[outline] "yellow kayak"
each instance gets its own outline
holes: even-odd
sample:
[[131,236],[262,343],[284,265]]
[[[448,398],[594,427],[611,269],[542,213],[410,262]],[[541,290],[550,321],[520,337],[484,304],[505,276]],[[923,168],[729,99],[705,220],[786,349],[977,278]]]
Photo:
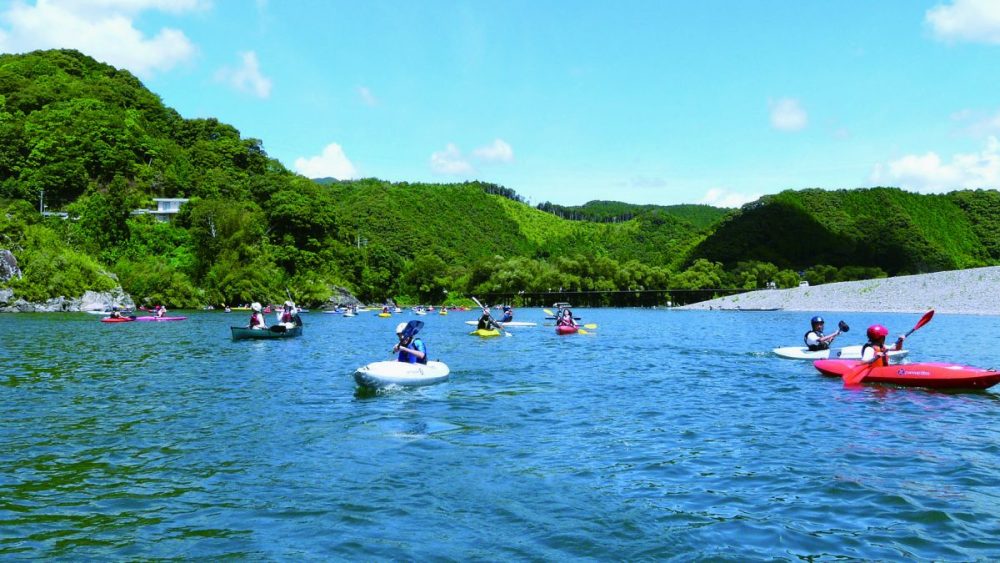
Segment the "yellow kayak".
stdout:
[[486,329],[478,329],[469,333],[469,334],[479,336],[484,338],[491,337],[500,336],[500,331],[496,329],[484,330]]
[[385,318],[391,317],[393,315],[390,313],[384,313],[384,312],[378,314],[378,317]]

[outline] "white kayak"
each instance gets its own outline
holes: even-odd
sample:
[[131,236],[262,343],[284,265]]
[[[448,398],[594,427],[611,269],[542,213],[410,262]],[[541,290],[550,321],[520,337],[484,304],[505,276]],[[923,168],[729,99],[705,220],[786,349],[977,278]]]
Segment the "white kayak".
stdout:
[[[838,348],[833,348],[825,350],[811,351],[806,347],[782,347],[773,349],[773,352],[780,357],[788,359],[803,360],[838,359],[861,359],[862,349],[862,345],[855,345]],[[891,362],[899,361],[907,355],[909,351],[905,349],[900,350],[889,350],[888,354]]]
[[392,385],[403,386],[423,386],[430,385],[447,380],[450,372],[446,364],[436,361],[430,361],[426,364],[412,363],[393,361],[381,361],[368,364],[358,369],[354,374],[354,378],[358,385],[378,388]]
[[[537,326],[537,323],[531,322],[526,322],[513,321],[505,323],[501,322],[504,327],[530,327]],[[478,321],[465,321],[465,324],[474,326],[478,324]]]

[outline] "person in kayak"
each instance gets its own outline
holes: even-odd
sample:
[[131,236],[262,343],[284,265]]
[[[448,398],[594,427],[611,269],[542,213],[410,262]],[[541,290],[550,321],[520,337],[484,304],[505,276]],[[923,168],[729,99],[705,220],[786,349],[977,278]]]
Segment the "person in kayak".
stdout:
[[288,300],[284,304],[282,312],[279,315],[279,322],[288,328],[292,328],[300,323],[297,309],[292,301]]
[[568,307],[561,310],[561,313],[557,320],[557,326],[567,326],[576,327],[577,325],[575,322],[572,311]]
[[259,302],[255,302],[250,305],[252,311],[249,323],[249,328],[257,330],[264,330],[268,328],[266,324],[264,316],[262,312],[262,306]]
[[393,353],[398,352],[398,361],[402,362],[427,364],[427,358],[426,347],[420,338],[403,335],[408,323],[403,322],[396,326],[396,332],[399,342],[393,347]]
[[167,310],[166,309],[163,305],[157,305],[155,309],[155,316],[158,318],[163,318],[166,314]]
[[483,330],[500,329],[502,328],[492,317],[487,307],[483,307],[483,312],[477,323],[477,330]]
[[804,342],[809,351],[814,351],[825,350],[829,349],[833,340],[838,336],[839,332],[829,335],[823,335],[823,329],[826,323],[821,316],[814,316],[811,320],[811,330],[804,334]]
[[111,312],[109,316],[110,318],[115,319],[123,318],[123,316],[119,308],[117,307],[113,307]]
[[[863,345],[861,359],[863,363],[869,363],[876,367],[883,367],[889,365],[889,358],[888,354],[889,350],[885,345],[885,340],[889,333],[888,329],[884,326],[879,324],[871,325],[867,330],[868,342]],[[893,350],[901,350],[905,336],[900,334],[895,344]]]
[[503,316],[500,322],[503,323],[507,323],[513,321],[513,314],[511,306],[503,306]]

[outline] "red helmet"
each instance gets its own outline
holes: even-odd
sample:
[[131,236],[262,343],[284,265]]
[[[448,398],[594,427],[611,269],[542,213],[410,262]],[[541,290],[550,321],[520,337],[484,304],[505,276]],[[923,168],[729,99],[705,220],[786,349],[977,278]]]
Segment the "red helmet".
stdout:
[[883,339],[888,336],[889,332],[887,328],[882,325],[877,324],[870,326],[867,330],[867,335],[870,340],[873,340],[879,338]]

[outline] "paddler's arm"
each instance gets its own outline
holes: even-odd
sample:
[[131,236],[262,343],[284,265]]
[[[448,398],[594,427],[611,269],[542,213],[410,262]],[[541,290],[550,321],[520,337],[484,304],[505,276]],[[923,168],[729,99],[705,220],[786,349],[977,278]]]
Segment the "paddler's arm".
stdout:
[[900,335],[897,340],[894,347],[894,350],[901,350],[905,339],[905,335]]

